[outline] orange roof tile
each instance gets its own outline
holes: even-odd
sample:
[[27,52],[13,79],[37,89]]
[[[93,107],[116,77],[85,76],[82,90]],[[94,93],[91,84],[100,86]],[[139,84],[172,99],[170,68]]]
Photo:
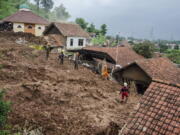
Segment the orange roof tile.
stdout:
[[140,101],[138,108],[136,108],[129,119],[126,125],[122,128],[121,133],[121,135],[173,135],[178,135],[180,132],[180,105],[179,107],[180,99],[180,85],[172,84],[157,80],[154,80],[150,85],[149,87]]

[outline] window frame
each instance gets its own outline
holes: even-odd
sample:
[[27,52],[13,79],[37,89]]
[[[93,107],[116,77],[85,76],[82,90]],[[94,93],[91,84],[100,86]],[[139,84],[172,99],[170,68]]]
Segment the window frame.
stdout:
[[28,25],[27,28],[29,29],[33,29],[33,26],[32,25]]
[[17,28],[21,29],[23,27],[20,25],[18,25]]
[[84,39],[78,39],[78,46],[83,46],[84,44]]
[[70,46],[73,46],[74,44],[74,39],[71,38],[70,41]]

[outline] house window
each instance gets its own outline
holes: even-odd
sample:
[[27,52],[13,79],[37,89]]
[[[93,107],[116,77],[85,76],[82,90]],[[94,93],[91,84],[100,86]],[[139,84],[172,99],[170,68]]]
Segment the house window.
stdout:
[[18,25],[17,28],[22,28],[22,26],[20,25]]
[[81,46],[83,46],[84,39],[79,39],[78,45]]
[[32,29],[33,28],[32,25],[28,25],[28,29]]
[[39,30],[41,30],[41,27],[38,27]]
[[73,39],[70,39],[70,46],[73,46]]

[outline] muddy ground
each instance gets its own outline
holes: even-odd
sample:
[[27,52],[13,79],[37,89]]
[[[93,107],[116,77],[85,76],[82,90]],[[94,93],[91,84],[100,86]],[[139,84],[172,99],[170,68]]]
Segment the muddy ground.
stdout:
[[24,45],[19,45],[10,40],[0,37],[0,88],[6,89],[6,94],[5,99],[12,102],[11,109],[8,120],[8,124],[12,126],[12,132],[16,132],[19,131],[24,134],[30,133],[32,135],[116,135],[125,122],[131,112],[139,100],[139,96],[132,93],[127,104],[120,103],[120,98],[118,90],[119,90],[121,86],[115,82],[104,80],[98,75],[93,73],[88,69],[81,66],[79,70],[73,70],[73,63],[66,59],[63,66],[58,64],[57,58],[57,54],[51,54],[48,61],[45,60],[45,52],[34,50]]

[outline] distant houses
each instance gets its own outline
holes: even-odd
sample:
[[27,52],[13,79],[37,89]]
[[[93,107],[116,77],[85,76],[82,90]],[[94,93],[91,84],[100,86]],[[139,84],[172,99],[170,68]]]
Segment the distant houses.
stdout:
[[57,22],[53,22],[55,23],[51,23],[44,32],[44,36],[46,36],[50,38],[54,38],[56,44],[54,45],[61,46],[62,46],[68,50],[76,49],[80,49],[84,47],[86,47],[88,39],[90,38],[89,34],[82,29],[79,25],[72,23],[67,23]]
[[19,11],[18,11],[14,14],[3,19],[1,23],[1,30],[9,31],[20,32],[30,33],[36,36],[42,36],[43,32],[44,32],[45,28],[49,23],[47,20],[37,15],[31,11],[27,5],[23,4],[22,6],[21,4]]

